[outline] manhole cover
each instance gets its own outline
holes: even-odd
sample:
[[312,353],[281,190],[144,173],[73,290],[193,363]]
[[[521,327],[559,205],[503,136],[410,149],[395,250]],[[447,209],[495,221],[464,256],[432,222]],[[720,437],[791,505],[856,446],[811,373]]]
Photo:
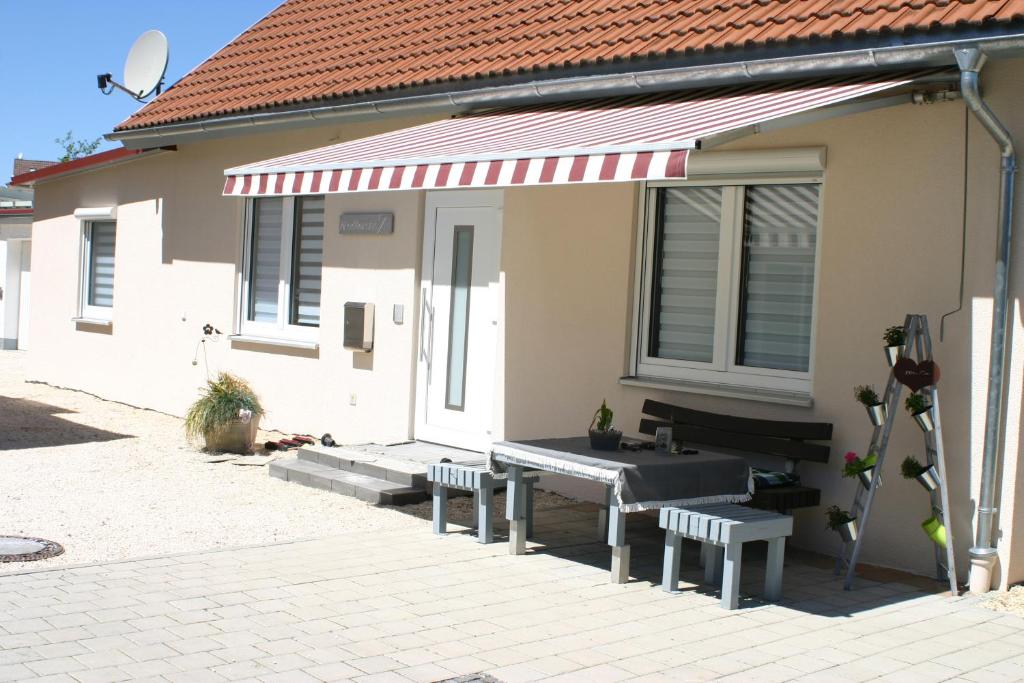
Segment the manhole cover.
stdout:
[[0,536],[0,563],[37,561],[62,554],[64,550],[62,546],[54,542],[39,538],[8,536]]

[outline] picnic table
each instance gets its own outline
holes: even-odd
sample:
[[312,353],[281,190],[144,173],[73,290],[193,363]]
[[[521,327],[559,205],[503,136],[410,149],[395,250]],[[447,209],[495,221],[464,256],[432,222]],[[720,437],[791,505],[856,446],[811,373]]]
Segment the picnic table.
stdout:
[[625,514],[658,508],[715,503],[736,503],[750,501],[752,488],[749,465],[742,457],[703,449],[696,453],[671,455],[648,450],[632,451],[601,451],[591,449],[588,437],[495,442],[489,454],[489,467],[496,472],[508,472],[506,516],[509,522],[510,554],[525,554],[525,515],[526,498],[522,478],[525,470],[540,470],[597,482],[606,486],[607,540],[612,549],[611,577],[614,584],[628,581],[630,548],[625,541]]

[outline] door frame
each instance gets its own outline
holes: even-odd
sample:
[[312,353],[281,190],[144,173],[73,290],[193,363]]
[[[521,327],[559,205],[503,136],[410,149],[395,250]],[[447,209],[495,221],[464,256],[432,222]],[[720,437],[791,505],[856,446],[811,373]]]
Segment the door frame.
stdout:
[[453,434],[447,435],[437,433],[445,431],[427,424],[426,407],[428,398],[426,360],[432,352],[429,326],[430,318],[427,309],[429,301],[428,293],[433,285],[437,210],[445,208],[485,208],[494,210],[494,225],[499,268],[494,299],[496,307],[496,336],[490,434],[491,442],[504,439],[504,392],[505,388],[504,363],[505,312],[504,277],[501,266],[501,254],[503,230],[503,206],[504,192],[498,189],[427,191],[425,197],[422,260],[418,293],[418,327],[416,335],[416,379],[414,437],[460,448],[472,448],[468,441]]

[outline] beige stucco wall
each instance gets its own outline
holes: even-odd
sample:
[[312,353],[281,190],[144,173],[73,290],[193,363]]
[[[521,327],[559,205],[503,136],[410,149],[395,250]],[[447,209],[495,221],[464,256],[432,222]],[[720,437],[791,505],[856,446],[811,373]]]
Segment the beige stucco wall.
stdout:
[[[851,391],[856,384],[884,385],[887,374],[880,337],[884,327],[902,322],[906,313],[927,313],[942,374],[940,396],[953,509],[953,534],[963,579],[972,537],[980,467],[990,319],[999,154],[987,136],[972,120],[970,135],[965,301],[963,311],[946,319],[944,338],[939,340],[939,319],[958,305],[963,197],[964,108],[961,102],[879,110],[737,141],[722,149],[741,150],[826,146],[828,157],[822,203],[821,260],[812,407],[806,408],[624,386],[617,379],[627,372],[637,189],[628,185],[519,189],[506,191],[503,264],[507,279],[506,432],[510,439],[580,434],[603,397],[617,410],[616,423],[628,433],[637,428],[643,399],[650,397],[694,408],[755,417],[834,422],[833,460],[829,465],[803,464],[803,481],[823,489],[823,505],[849,506],[857,484],[840,476],[842,456],[849,449],[864,454],[872,429]],[[862,560],[928,574],[934,572],[933,547],[918,525],[930,515],[927,496],[917,483],[900,478],[898,465],[908,453],[923,458],[922,433],[901,409],[897,418]],[[1014,505],[1019,442],[1022,334],[1018,304],[1012,322],[1014,357],[1008,404],[1007,475],[1003,482],[1001,533],[1002,584],[1024,580],[1024,548],[1019,538],[1023,512]],[[993,107],[1024,141],[1024,113],[1018,105],[1023,62],[991,64],[984,78]],[[825,528],[822,508],[797,511],[794,544],[833,553],[837,540]],[[1014,300],[1024,291],[1020,265],[1013,272]]]
[[[940,389],[954,512],[953,532],[963,568],[971,537],[980,463],[994,241],[998,159],[994,146],[976,124],[971,123],[965,306],[947,320],[945,338],[938,342],[939,318],[957,305],[960,264],[964,108],[952,103],[881,110],[737,141],[729,150],[825,145],[829,151],[824,190],[813,407],[805,408],[626,387],[617,381],[627,370],[638,188],[631,184],[515,189],[505,191],[502,266],[504,286],[504,430],[510,438],[579,434],[603,397],[616,409],[618,426],[633,431],[646,396],[708,410],[770,418],[831,421],[836,425],[832,464],[803,466],[804,481],[823,488],[823,504],[848,505],[856,484],[839,476],[843,452],[863,452],[871,433],[863,411],[852,399],[853,385],[886,381],[879,334],[910,311],[928,314],[943,375]],[[222,168],[406,125],[410,121],[390,121],[215,141],[125,165],[44,184],[37,189],[34,249],[38,255],[33,272],[31,378],[181,415],[205,377],[203,360],[192,366],[201,326],[208,321],[226,333],[233,329],[242,223],[240,201],[219,196]],[[324,260],[321,343],[317,354],[207,342],[210,370],[233,370],[253,381],[268,407],[267,425],[297,432],[330,432],[347,441],[400,439],[411,436],[422,193],[330,197]],[[920,432],[900,411],[863,560],[925,573],[932,571],[932,547],[917,525],[929,515],[924,491],[899,477],[898,464],[907,453],[922,455]],[[75,314],[80,225],[70,216],[75,207],[119,204],[113,333],[76,328],[69,320]],[[1024,580],[1024,540],[1012,533],[1011,520],[1021,529],[1024,511],[1015,507],[1024,336],[1018,307],[1013,318],[1014,359],[1001,522],[1002,582]],[[1024,108],[1010,106],[1020,90],[1022,62],[990,64],[984,76],[987,94],[1019,139],[1024,139]],[[341,308],[348,299],[377,303],[377,350],[367,358],[341,348]],[[331,221],[348,208],[396,211],[396,233],[389,237],[340,236]],[[824,529],[822,508],[797,512],[795,544],[831,553],[836,539]],[[405,305],[405,325],[391,323],[392,304]],[[1024,284],[1016,267],[1012,284],[1016,301]]]
[[[409,438],[412,404],[416,287],[420,248],[422,197],[417,193],[333,196],[327,201],[320,348],[315,352],[228,342],[226,335],[234,330],[241,245],[243,200],[221,197],[224,168],[382,131],[385,124],[362,124],[216,141],[38,185],[35,230],[38,253],[33,294],[34,340],[29,359],[29,377],[174,414],[183,414],[209,372],[233,371],[253,382],[267,409],[264,426],[319,436],[328,431],[354,441],[373,439],[399,440]],[[76,207],[118,206],[113,328],[74,325],[78,296],[78,266],[81,224],[72,215]],[[341,347],[344,302],[369,301],[378,307],[374,353],[354,353]],[[394,210],[396,231],[390,236],[339,235],[337,221],[342,210]],[[226,334],[199,347],[202,326],[208,322]],[[405,306],[405,324],[392,323],[392,306]],[[392,120],[386,126],[408,126],[419,121]]]

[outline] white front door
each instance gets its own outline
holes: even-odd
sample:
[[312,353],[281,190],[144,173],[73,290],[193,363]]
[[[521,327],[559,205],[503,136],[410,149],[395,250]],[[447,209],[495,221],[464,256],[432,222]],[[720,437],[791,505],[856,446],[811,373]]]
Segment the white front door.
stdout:
[[18,309],[17,349],[27,351],[29,342],[29,314],[31,259],[31,240],[24,240],[20,242],[21,248],[20,271],[20,283]]
[[500,235],[501,193],[493,191],[429,192],[426,201],[417,394],[416,439],[483,451],[494,441],[496,374],[498,367]]

